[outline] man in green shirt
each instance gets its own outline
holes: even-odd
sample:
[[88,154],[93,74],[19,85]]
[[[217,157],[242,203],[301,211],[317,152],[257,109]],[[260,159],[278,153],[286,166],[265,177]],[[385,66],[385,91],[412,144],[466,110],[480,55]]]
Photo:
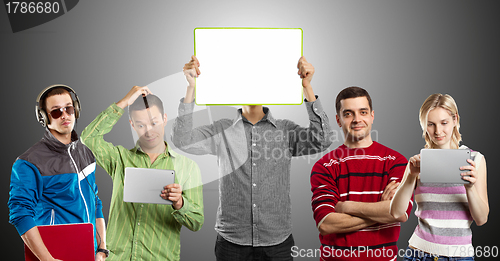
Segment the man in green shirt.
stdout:
[[[147,87],[134,86],[125,97],[118,102],[114,103],[98,115],[96,119],[83,130],[81,140],[95,155],[97,163],[113,178],[113,189],[107,231],[107,245],[110,251],[108,260],[180,260],[180,232],[182,224],[193,231],[198,231],[204,223],[202,185],[199,168],[195,162],[171,150],[164,138],[164,128],[167,122],[167,115],[163,113],[163,106],[161,100],[152,94]],[[124,177],[124,171],[126,167],[132,167],[162,169],[173,169],[175,173],[175,184],[165,184],[163,191],[157,191],[161,197],[172,201],[172,205],[131,203],[123,201]],[[122,115],[126,106],[129,106],[130,123],[139,136],[138,141],[135,148],[129,150],[121,146],[115,146],[103,139],[103,135],[109,132]],[[147,106],[143,100],[144,96],[147,100]]]

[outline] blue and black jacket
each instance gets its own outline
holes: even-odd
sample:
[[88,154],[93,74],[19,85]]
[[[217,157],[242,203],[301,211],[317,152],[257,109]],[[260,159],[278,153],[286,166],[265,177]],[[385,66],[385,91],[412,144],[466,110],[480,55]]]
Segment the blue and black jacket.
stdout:
[[10,210],[9,222],[15,226],[20,236],[35,226],[46,225],[76,223],[92,223],[95,229],[95,218],[103,218],[101,201],[97,195],[98,190],[95,181],[95,173],[96,167],[95,158],[90,149],[81,143],[75,131],[72,132],[72,142],[67,145],[60,142],[46,129],[44,137],[24,153],[17,158],[12,168],[9,199],[8,204]]

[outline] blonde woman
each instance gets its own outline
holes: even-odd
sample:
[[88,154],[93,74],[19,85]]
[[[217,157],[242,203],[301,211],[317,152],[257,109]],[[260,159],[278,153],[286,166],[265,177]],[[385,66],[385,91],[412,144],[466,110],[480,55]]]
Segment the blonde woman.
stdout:
[[[393,217],[398,218],[404,215],[409,201],[414,191],[417,207],[415,214],[418,218],[418,224],[409,241],[409,246],[405,254],[404,260],[453,260],[474,260],[474,249],[472,245],[472,233],[470,226],[473,220],[479,227],[487,222],[489,210],[487,191],[487,175],[485,158],[481,153],[474,151],[463,145],[459,147],[461,139],[458,109],[454,100],[450,95],[434,94],[426,99],[420,109],[419,117],[427,149],[463,149],[470,150],[472,160],[468,160],[469,165],[460,168],[465,171],[462,175],[462,179],[471,182],[467,184],[422,183],[419,178],[420,170],[420,155],[416,155],[410,158],[401,184],[391,202],[390,212]],[[433,173],[438,176],[441,173]]]

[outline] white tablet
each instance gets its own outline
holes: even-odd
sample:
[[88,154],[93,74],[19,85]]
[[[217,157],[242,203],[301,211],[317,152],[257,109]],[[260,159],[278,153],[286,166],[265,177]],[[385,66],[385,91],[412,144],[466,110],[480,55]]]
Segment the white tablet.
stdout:
[[469,170],[460,170],[460,167],[471,165],[466,161],[472,157],[469,149],[421,149],[421,161],[420,166],[421,170],[420,177],[421,182],[428,183],[440,183],[463,184],[470,183],[467,181],[462,179],[461,172],[466,172]]
[[160,197],[161,192],[165,186],[174,183],[175,179],[175,170],[140,168],[135,168],[127,167],[125,169],[124,188],[123,201],[126,202],[140,203],[163,204],[171,205],[173,203],[169,200],[166,200]]
[[298,74],[297,64],[302,54],[302,29],[298,28],[195,28],[194,33],[195,54],[199,61],[201,74],[196,80],[195,96],[197,105],[239,105],[262,104],[301,104],[303,100],[302,89],[302,80]]

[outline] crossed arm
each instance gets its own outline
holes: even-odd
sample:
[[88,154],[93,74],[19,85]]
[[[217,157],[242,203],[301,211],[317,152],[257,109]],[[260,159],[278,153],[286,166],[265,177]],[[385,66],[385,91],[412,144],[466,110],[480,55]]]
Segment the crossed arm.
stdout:
[[340,170],[338,166],[331,161],[337,157],[332,153],[331,158],[325,157],[314,165],[311,172],[311,190],[313,194],[312,204],[314,216],[319,231],[322,236],[335,233],[344,233],[355,232],[378,223],[385,224],[399,222],[405,222],[408,218],[408,214],[411,209],[410,201],[406,201],[406,210],[405,215],[397,217],[392,216],[390,212],[390,204],[399,186],[404,173],[404,169],[407,161],[402,155],[399,155],[392,166],[386,170],[390,181],[385,187],[378,202],[340,201],[344,194],[339,189],[338,179],[335,178]]
[[404,222],[408,218],[405,216],[397,219],[392,216],[389,211],[390,205],[390,200],[393,196],[399,184],[393,181],[387,185],[382,195],[381,201],[371,203],[350,201],[338,202],[335,206],[335,212],[328,214],[319,224],[318,229],[321,235],[325,235],[335,233],[345,233],[357,231],[377,223],[381,223]]

